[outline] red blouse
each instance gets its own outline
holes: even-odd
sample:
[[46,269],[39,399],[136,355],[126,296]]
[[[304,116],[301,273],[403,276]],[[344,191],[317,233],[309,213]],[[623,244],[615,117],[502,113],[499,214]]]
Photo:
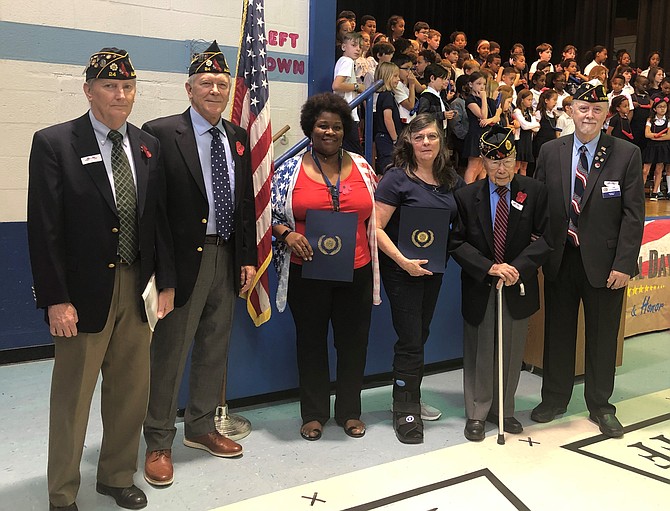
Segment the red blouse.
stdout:
[[[354,264],[355,269],[363,267],[370,262],[371,258],[367,236],[367,222],[372,212],[372,198],[358,169],[352,161],[352,170],[349,176],[340,182],[340,212],[358,212],[358,218]],[[292,208],[296,226],[295,231],[304,235],[306,214],[307,209],[324,210],[332,210],[332,203],[330,191],[322,180],[316,181],[309,177],[302,164],[296,181],[292,196]],[[302,264],[303,260],[291,252],[291,263]]]

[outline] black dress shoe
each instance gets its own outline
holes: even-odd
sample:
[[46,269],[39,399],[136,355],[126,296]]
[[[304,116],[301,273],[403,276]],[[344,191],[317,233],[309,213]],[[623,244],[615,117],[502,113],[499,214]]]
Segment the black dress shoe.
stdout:
[[464,431],[464,435],[468,440],[473,441],[480,441],[484,440],[485,436],[485,422],[480,420],[467,419]]
[[[503,420],[503,430],[508,433],[514,434],[518,434],[523,432],[523,426],[516,418],[512,417],[504,417]],[[498,425],[498,416],[492,413],[489,413],[486,420],[491,423]]]
[[49,511],[78,511],[78,508],[75,502],[69,505],[65,506],[57,506],[51,503],[49,505]]
[[542,401],[531,413],[531,419],[536,422],[543,423],[547,423],[553,421],[557,415],[560,415],[566,412],[566,408],[546,404]]
[[594,423],[598,424],[599,428],[603,435],[612,438],[620,438],[624,436],[624,428],[614,414],[604,414],[600,415],[590,414],[589,419]]
[[108,495],[114,498],[118,506],[128,509],[140,509],[147,506],[147,498],[143,491],[134,485],[124,488],[110,487],[98,482],[96,485],[96,491],[103,495]]

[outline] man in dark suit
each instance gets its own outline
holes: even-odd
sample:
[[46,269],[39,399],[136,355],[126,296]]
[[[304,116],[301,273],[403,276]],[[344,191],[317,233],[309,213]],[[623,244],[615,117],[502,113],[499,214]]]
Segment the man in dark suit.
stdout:
[[547,191],[543,184],[525,176],[514,174],[516,159],[513,130],[496,126],[483,133],[480,142],[480,150],[488,179],[477,181],[455,192],[459,213],[450,237],[450,253],[462,268],[462,312],[464,319],[464,393],[467,422],[464,433],[468,440],[479,441],[484,439],[485,419],[498,424],[498,376],[496,332],[496,288],[505,285],[503,306],[504,404],[504,430],[510,433],[522,433],[522,425],[514,416],[514,400],[522,362],[529,318],[539,307],[537,271],[551,250],[546,237],[549,231],[549,217]]
[[184,444],[221,457],[234,457],[242,454],[242,446],[217,432],[214,420],[225,370],[236,294],[250,289],[255,275],[257,261],[254,199],[249,147],[246,131],[221,118],[229,99],[231,76],[224,57],[215,41],[208,49],[192,59],[186,90],[192,106],[185,113],[150,121],[142,128],[160,139],[167,182],[168,215],[174,240],[177,277],[177,290],[174,313],[157,327],[151,353],[151,391],[144,431],[147,447],[144,476],[147,481],[158,486],[170,485],[174,479],[171,448],[176,432],[177,398],[185,362],[190,348],[193,343],[189,400],[185,411]]
[[635,276],[644,223],[644,201],[640,150],[632,144],[600,132],[609,108],[604,87],[586,82],[574,94],[572,107],[576,133],[544,144],[538,157],[536,177],[548,187],[551,224],[551,242],[554,250],[543,268],[545,279],[545,336],[543,366],[542,402],[532,411],[531,418],[538,422],[549,422],[566,410],[573,389],[578,312],[580,301],[584,304],[586,349],[585,354],[585,397],[590,419],[598,424],[601,432],[610,437],[624,436],[623,428],[615,415],[615,407],[609,403],[614,384],[617,337],[625,289],[631,276]]
[[154,272],[159,291],[157,317],[163,317],[172,310],[175,282],[173,249],[164,208],[164,181],[157,140],[126,121],[135,100],[136,75],[126,51],[107,47],[91,56],[83,88],[91,108],[83,117],[38,131],[34,136],[29,162],[28,235],[37,306],[43,309],[56,347],[50,402],[48,480],[50,509],[77,510],[75,501],[80,482],[79,471],[92,395],[101,370],[103,437],[97,471],[97,492],[112,496],[120,507],[138,509],[147,505],[145,494],[133,484],[142,422],[145,416],[149,389],[149,351],[151,332],[145,318],[142,293]]

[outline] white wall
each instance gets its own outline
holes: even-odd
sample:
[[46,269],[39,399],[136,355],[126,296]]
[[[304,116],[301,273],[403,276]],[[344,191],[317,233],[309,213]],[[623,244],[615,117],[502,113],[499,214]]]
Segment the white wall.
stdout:
[[[40,33],[41,26],[75,30],[61,30],[53,37],[28,41],[17,39],[14,44],[0,37],[0,104],[0,222],[25,222],[28,156],[33,133],[38,129],[74,118],[84,113],[88,106],[82,91],[85,56],[80,64],[63,64],[66,59],[56,43],[63,37],[86,44],[100,32],[118,36],[122,41],[129,36],[148,38],[146,44],[155,44],[151,39],[174,41],[202,40],[209,41],[216,39],[222,47],[237,47],[239,42],[242,8],[242,0],[56,0],[36,2],[18,2],[14,0],[0,0],[0,23],[7,23],[0,30],[8,33],[7,26],[21,34]],[[270,100],[273,128],[275,132],[288,123],[291,127],[286,145],[275,143],[275,158],[302,138],[299,125],[299,110],[307,95],[307,69],[309,0],[266,0],[266,36],[276,30],[275,45],[268,45],[268,56],[286,59],[293,57],[304,63],[304,73],[270,73]],[[142,69],[147,63],[134,57],[131,50],[131,58],[138,74],[138,94],[130,121],[137,125],[154,118],[181,112],[189,106],[184,87],[188,62],[184,61],[184,72],[168,72]],[[116,46],[116,40],[94,47],[80,48],[87,56],[106,45]],[[235,56],[224,50],[234,74]],[[33,55],[47,55],[46,62],[31,60]],[[280,37],[280,32],[294,35]]]

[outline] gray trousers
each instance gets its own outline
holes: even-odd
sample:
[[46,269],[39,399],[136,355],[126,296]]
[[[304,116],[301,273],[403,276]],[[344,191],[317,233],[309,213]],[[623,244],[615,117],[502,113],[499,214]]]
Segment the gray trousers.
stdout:
[[232,325],[235,296],[233,278],[239,278],[233,268],[233,243],[218,246],[205,243],[198,276],[190,298],[182,307],[177,308],[157,324],[151,348],[151,379],[149,404],[144,426],[144,434],[148,451],[170,449],[176,433],[175,423],[178,405],[178,394],[189,349],[193,345],[189,380],[190,390],[185,416],[185,437],[191,438],[215,431],[214,419],[216,408],[220,403],[220,393],[226,367],[229,341]]
[[[464,391],[466,418],[476,420],[485,420],[489,411],[498,416],[498,356],[497,335],[496,288],[492,286],[484,319],[477,327],[464,320],[464,339],[463,362]],[[519,379],[528,327],[529,318],[515,320],[510,316],[508,307],[503,297],[503,351],[504,417],[514,416],[514,399]],[[513,292],[506,288],[503,292]]]

